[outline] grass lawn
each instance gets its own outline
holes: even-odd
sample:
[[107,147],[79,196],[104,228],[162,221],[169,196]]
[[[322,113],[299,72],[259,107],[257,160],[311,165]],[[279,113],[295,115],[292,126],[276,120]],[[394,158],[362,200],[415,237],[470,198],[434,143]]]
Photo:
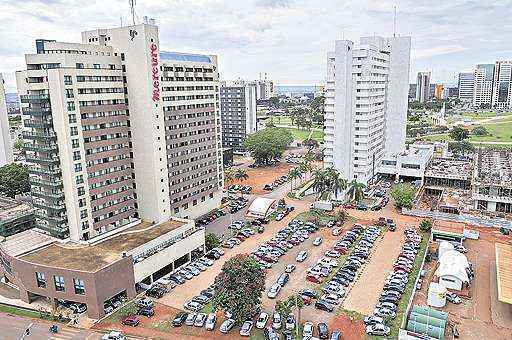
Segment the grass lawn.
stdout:
[[[495,117],[497,116],[495,112],[490,112],[487,111],[483,112],[466,112],[461,114],[465,118],[469,118],[473,120],[480,120]],[[512,112],[504,112],[499,115],[499,116],[503,116],[512,115]]]
[[[271,118],[273,123],[276,125],[282,125],[297,126],[292,123],[292,120],[290,116],[274,116]],[[317,124],[313,124],[312,127],[315,128],[322,128],[322,126]]]
[[[311,132],[307,130],[305,130],[294,128],[284,128],[292,133],[294,139],[302,141],[308,138]],[[324,131],[314,130],[313,131],[311,138],[316,140],[320,142],[322,142],[324,138]]]
[[448,134],[441,134],[437,135],[427,136],[418,137],[418,139],[422,140],[431,141],[443,141],[448,140],[450,139]]
[[486,124],[485,127],[488,131],[490,135],[484,136],[471,136],[470,139],[472,141],[493,141],[508,142],[512,142],[512,121],[507,121],[509,122],[504,122],[496,124]]
[[27,310],[25,309],[8,306],[1,304],[0,305],[0,312],[10,314],[26,317],[33,318],[40,318],[40,313],[36,311]]
[[107,323],[119,323],[125,317],[131,315],[135,315],[137,312],[137,307],[136,307],[134,302],[132,301],[115,311],[104,320]]

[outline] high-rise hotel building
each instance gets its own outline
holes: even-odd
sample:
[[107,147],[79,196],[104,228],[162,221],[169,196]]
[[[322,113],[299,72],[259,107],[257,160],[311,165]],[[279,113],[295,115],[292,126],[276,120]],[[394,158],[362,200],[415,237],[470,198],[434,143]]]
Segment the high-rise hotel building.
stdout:
[[160,51],[157,25],[142,24],[133,26],[82,32],[82,43],[62,43],[49,40],[36,40],[36,53],[26,55],[27,70],[17,72],[18,91],[21,96],[24,130],[23,134],[30,170],[31,191],[37,211],[37,226],[53,235],[74,240],[86,240],[118,228],[140,218],[158,223],[166,221],[172,216],[195,218],[218,206],[223,182],[218,72],[216,56],[177,53]]
[[328,52],[325,111],[325,151],[324,166],[336,168],[344,178],[350,181],[354,179],[365,184],[376,174],[384,156],[396,154],[404,150],[409,83],[410,49],[411,41],[409,37],[384,38],[380,37],[362,37],[359,46],[348,40],[336,40],[334,52]]

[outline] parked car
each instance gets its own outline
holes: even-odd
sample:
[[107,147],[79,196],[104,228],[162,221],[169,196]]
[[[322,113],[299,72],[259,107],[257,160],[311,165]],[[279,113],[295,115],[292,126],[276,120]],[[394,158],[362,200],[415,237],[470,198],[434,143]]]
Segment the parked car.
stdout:
[[189,313],[185,321],[185,325],[189,326],[193,326],[196,318],[197,317],[197,313]]
[[290,264],[286,266],[285,271],[286,273],[290,273],[294,271],[296,268],[297,267],[293,264]]
[[198,313],[194,322],[194,326],[197,327],[203,327],[205,323],[207,316],[205,313]]
[[240,329],[240,335],[243,336],[250,336],[252,328],[253,328],[253,321],[247,320],[242,325]]
[[307,339],[313,336],[314,328],[314,327],[313,323],[309,322],[305,322],[303,326],[303,330],[302,335],[303,339]]
[[282,286],[280,284],[276,283],[270,287],[268,292],[267,295],[270,298],[275,298],[278,294],[281,289]]
[[365,326],[366,325],[381,324],[385,323],[384,322],[383,318],[378,316],[373,315],[371,316],[366,316],[364,319]]
[[184,312],[179,312],[175,317],[172,322],[172,324],[174,327],[178,327],[182,326],[186,319],[187,319],[188,313]]
[[330,304],[324,301],[320,300],[315,303],[315,308],[317,308],[317,309],[329,312],[333,312],[334,308],[333,305]]
[[122,324],[134,327],[138,326],[140,322],[140,320],[137,316],[133,315],[132,316],[128,316],[122,319]]
[[456,304],[460,304],[462,301],[460,297],[456,294],[451,292],[447,292],[446,295],[446,299],[450,302]]
[[151,317],[154,316],[155,313],[153,308],[139,308],[138,313],[136,314],[142,315],[147,317]]
[[315,246],[319,246],[322,243],[323,239],[321,236],[316,237],[313,241],[313,245]]
[[256,323],[256,328],[261,329],[265,328],[266,326],[267,320],[268,322],[269,317],[268,313],[264,312],[261,312]]
[[285,329],[288,330],[294,330],[296,326],[295,323],[295,319],[294,315],[290,313],[287,317],[285,325]]
[[221,333],[227,333],[233,328],[235,324],[235,320],[231,319],[226,319],[221,325],[219,329]]
[[184,308],[191,311],[196,312],[200,311],[203,307],[203,305],[197,302],[193,301],[189,301],[185,303]]
[[390,328],[387,326],[383,324],[379,323],[375,324],[372,324],[367,326],[366,329],[366,333],[372,335],[381,336],[385,336],[389,335],[390,331]]
[[307,251],[303,250],[304,251],[299,252],[296,258],[297,263],[298,262],[302,262],[306,259],[308,255]]
[[282,325],[282,320],[281,316],[278,312],[274,312],[273,317],[272,324],[272,328],[276,329],[280,329]]
[[328,329],[328,327],[326,323],[325,323],[322,322],[317,324],[317,329],[319,336],[320,339],[328,339],[329,334]]

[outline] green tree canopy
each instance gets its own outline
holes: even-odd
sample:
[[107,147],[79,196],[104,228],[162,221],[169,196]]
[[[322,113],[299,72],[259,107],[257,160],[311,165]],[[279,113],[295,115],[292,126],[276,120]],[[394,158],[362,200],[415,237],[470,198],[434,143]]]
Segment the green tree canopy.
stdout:
[[406,208],[412,208],[413,204],[414,197],[416,192],[416,188],[412,185],[408,183],[400,183],[394,187],[391,191],[391,195],[395,201],[395,205],[399,208],[405,207]]
[[431,219],[423,219],[420,223],[419,227],[422,231],[426,232],[431,230],[433,223]]
[[474,151],[475,147],[467,140],[462,140],[464,141],[459,141],[449,142],[448,147],[449,151],[450,151],[456,156],[464,156]]
[[258,164],[265,164],[281,156],[287,146],[291,144],[293,140],[293,136],[288,130],[279,128],[269,128],[262,130],[248,136],[245,141],[245,147]]
[[450,138],[451,138],[456,141],[461,141],[468,138],[470,136],[469,135],[468,131],[463,128],[459,126],[457,126],[453,128],[449,133]]
[[478,126],[474,128],[471,133],[476,136],[487,136],[489,133],[487,129],[483,126]]
[[247,315],[252,315],[261,304],[262,293],[265,288],[265,272],[254,258],[245,254],[240,254],[231,258],[224,264],[220,273],[215,279],[216,290],[213,300],[213,305],[214,309],[220,309],[233,313],[233,319],[238,323],[242,322]]
[[30,191],[29,177],[28,172],[28,167],[19,164],[13,163],[0,167],[0,193],[13,198],[16,196],[14,195],[25,193]]
[[208,233],[205,237],[205,245],[206,251],[209,251],[214,248],[219,247],[221,243],[219,239],[216,234],[212,233]]

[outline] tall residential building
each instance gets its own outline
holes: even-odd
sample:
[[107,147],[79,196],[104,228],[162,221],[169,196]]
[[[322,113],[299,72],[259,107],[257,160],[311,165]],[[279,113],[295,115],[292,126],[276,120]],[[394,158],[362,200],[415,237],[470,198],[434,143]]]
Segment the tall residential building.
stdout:
[[440,100],[444,99],[444,95],[445,89],[443,84],[436,84],[434,90],[434,97],[439,100]]
[[416,91],[416,101],[423,103],[431,99],[431,86],[430,82],[431,78],[431,73],[429,72],[420,72],[417,74]]
[[459,73],[458,78],[458,96],[459,100],[467,102],[471,102],[473,101],[474,89],[474,74],[472,73]]
[[328,53],[325,109],[326,113],[325,128],[326,138],[324,166],[336,168],[345,179],[367,183],[377,172],[377,168],[384,155],[400,153],[405,148],[405,131],[408,101],[410,56],[411,37],[395,37],[391,38],[375,37],[363,37],[358,46],[351,41],[343,40],[335,41],[335,51]]
[[228,84],[224,82],[220,88],[221,119],[222,123],[222,143],[224,148],[231,148],[236,152],[243,152],[244,148],[243,144],[247,135],[256,132],[257,127],[256,112],[256,89],[257,85],[253,82],[248,82],[239,81]]
[[158,27],[147,24],[133,26],[82,32],[82,43],[65,43],[43,40],[36,41],[37,53],[26,55],[27,70],[17,72],[17,82],[23,108],[27,160],[30,164],[31,191],[35,201],[37,226],[59,237],[70,236],[72,240],[88,239],[125,225],[138,218],[156,222],[168,221],[171,215],[194,218],[220,205],[222,183],[222,156],[217,59],[213,56],[159,51]]
[[259,100],[266,100],[274,96],[275,94],[275,89],[274,82],[270,80],[264,79],[266,80],[258,80],[254,83],[256,83],[256,99]]
[[4,81],[1,73],[0,76],[0,167],[13,162],[13,148],[10,136],[10,130],[7,112],[6,99],[5,94]]
[[493,81],[495,65],[493,64],[478,64],[474,71],[474,81],[473,104],[474,107],[486,107],[491,108],[492,100],[493,85]]
[[493,80],[492,108],[496,108],[500,109],[507,108],[512,108],[512,61],[497,61],[495,64]]

